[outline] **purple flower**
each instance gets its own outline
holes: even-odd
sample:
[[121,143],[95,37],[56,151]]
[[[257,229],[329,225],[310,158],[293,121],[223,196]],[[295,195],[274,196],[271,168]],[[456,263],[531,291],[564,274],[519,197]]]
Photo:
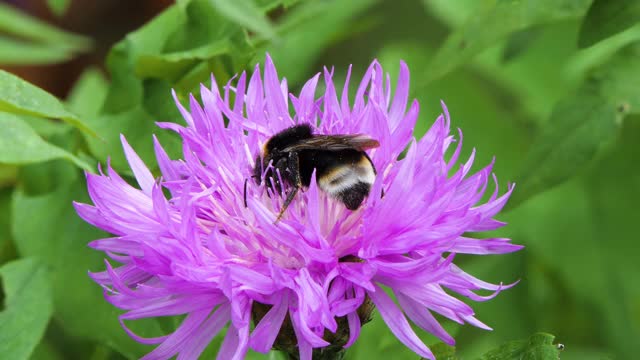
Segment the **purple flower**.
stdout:
[[[500,196],[491,164],[471,175],[470,171],[474,155],[458,166],[462,135],[449,156],[444,155],[454,142],[446,107],[420,141],[412,136],[420,105],[414,100],[408,108],[409,70],[402,62],[394,97],[391,93],[390,78],[374,60],[360,83],[353,104],[348,97],[349,73],[339,98],[329,69],[308,80],[297,97],[288,93],[286,80],[280,81],[271,59],[267,56],[263,79],[258,65],[248,81],[244,72],[220,94],[214,79],[212,89],[201,86],[202,107],[191,95],[189,112],[175,99],[188,126],[159,122],[159,127],[176,131],[183,140],[183,160],[171,160],[155,137],[155,152],[162,176],[156,179],[122,136],[124,151],[140,189],[131,186],[110,167],[99,175],[87,174],[88,190],[94,205],[75,203],[78,214],[87,222],[115,236],[90,242],[90,246],[107,254],[118,266],[106,261],[106,271],[90,275],[105,288],[105,299],[126,312],[119,317],[124,328],[137,342],[159,345],[143,359],[195,359],[221,330],[228,325],[218,358],[243,358],[248,348],[265,353],[273,347],[299,353],[301,359],[311,359],[314,348],[351,346],[358,337],[362,323],[367,321],[374,304],[395,337],[419,355],[433,360],[433,355],[411,328],[409,321],[451,345],[454,341],[433,316],[434,312],[454,321],[490,329],[474,317],[473,309],[449,293],[454,292],[479,302],[490,299],[508,286],[488,284],[464,272],[453,263],[455,254],[503,254],[521,249],[504,238],[472,239],[464,233],[494,230],[505,224],[493,218],[505,204],[514,186]],[[368,152],[378,172],[369,196],[354,212],[319,189],[315,182],[298,193],[280,221],[274,223],[284,199],[249,178],[262,145],[271,135],[298,123],[310,123],[316,134],[365,134],[379,141],[380,146]],[[124,322],[129,320],[186,314],[176,332],[158,338],[141,338],[129,330]],[[496,189],[486,203],[479,204],[491,178]],[[325,84],[324,94],[316,99],[316,89],[321,75]],[[475,290],[492,290],[489,296],[478,295]],[[244,183],[248,179],[246,208],[244,202]],[[385,288],[394,293],[397,303],[385,292]]]

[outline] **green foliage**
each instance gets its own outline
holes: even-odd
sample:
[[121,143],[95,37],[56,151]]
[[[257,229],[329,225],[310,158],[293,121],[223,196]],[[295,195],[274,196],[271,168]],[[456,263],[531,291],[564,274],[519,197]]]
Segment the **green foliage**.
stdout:
[[17,165],[41,162],[58,158],[69,160],[78,166],[88,171],[92,170],[91,166],[67,151],[45,141],[25,122],[18,116],[0,112],[0,163]]
[[32,258],[25,258],[7,263],[0,267],[0,273],[5,297],[4,302],[5,308],[0,314],[0,354],[7,358],[19,360],[28,359],[43,335],[52,312],[52,303],[49,282],[49,272],[42,263]]
[[[584,359],[633,358],[640,350],[640,287],[637,281],[637,205],[640,200],[640,90],[640,34],[638,1],[562,0],[394,0],[258,0],[252,1],[180,0],[114,45],[106,58],[106,74],[95,68],[84,72],[64,101],[5,71],[0,71],[0,292],[4,306],[0,315],[0,354],[13,358],[52,359],[79,358],[102,359],[138,358],[152,348],[130,340],[116,320],[121,312],[103,300],[102,290],[89,279],[86,272],[104,270],[103,255],[86,247],[88,241],[106,236],[78,218],[70,203],[89,201],[81,170],[91,170],[111,159],[111,164],[125,177],[130,174],[118,137],[122,132],[147,164],[155,167],[151,136],[154,132],[173,158],[180,158],[181,145],[173,135],[154,126],[157,121],[183,122],[171,99],[172,88],[184,105],[202,83],[209,85],[212,72],[220,85],[241,71],[252,69],[269,52],[293,92],[324,66],[334,66],[338,89],[349,64],[353,64],[352,86],[373,58],[378,58],[395,80],[400,58],[407,62],[412,72],[411,90],[422,106],[415,134],[421,136],[440,112],[440,98],[448,104],[454,126],[464,130],[464,156],[474,147],[478,148],[474,170],[497,158],[495,169],[501,185],[516,179],[517,187],[504,217],[510,225],[490,236],[510,236],[527,249],[511,256],[478,259],[456,258],[462,268],[479,277],[497,283],[522,282],[490,302],[474,304],[478,318],[494,328],[493,333],[444,321],[445,328],[457,338],[455,349],[421,331],[417,332],[439,359]],[[88,39],[56,29],[7,5],[0,5],[0,64],[42,64],[63,61],[89,48]],[[347,353],[346,359],[417,358],[395,338],[376,314]],[[175,330],[175,318],[128,323],[141,336],[157,336]],[[62,15],[70,1],[48,0],[51,11]],[[250,352],[249,359],[284,359],[278,352],[265,355]],[[213,357],[222,340],[218,336],[202,358]],[[567,348],[560,354],[552,336],[535,332],[552,332]]]
[[[495,349],[489,351],[477,359],[480,360],[510,360],[514,359],[529,360],[558,360],[560,352],[564,345],[559,345],[553,344],[554,336],[549,334],[542,333],[538,333],[531,336],[526,340],[517,340],[508,342]],[[437,360],[458,360],[459,358],[456,354],[455,348],[441,343],[432,347],[433,354]]]
[[275,37],[275,31],[269,19],[264,16],[263,11],[251,0],[238,0],[233,2],[221,0],[210,0],[215,9],[227,18],[244,27],[268,39]]
[[48,6],[54,14],[58,16],[62,16],[66,11],[70,4],[70,0],[47,0],[47,4]]
[[[87,201],[86,186],[77,172],[73,171],[60,181],[54,191],[43,195],[31,196],[20,191],[15,192],[11,209],[13,216],[12,230],[18,252],[23,257],[38,257],[48,266],[53,290],[54,315],[67,333],[76,337],[87,338],[110,346],[129,358],[138,358],[146,352],[143,346],[134,342],[122,331],[117,318],[117,312],[103,298],[102,293],[87,276],[87,270],[99,270],[104,268],[103,256],[85,246],[88,240],[100,238],[105,235],[78,218],[72,206],[72,201]],[[143,336],[157,336],[161,333],[158,324],[152,320],[132,327]]]
[[431,347],[431,349],[436,359],[441,360],[460,360],[456,355],[455,347],[447,345],[443,343],[439,343]]
[[0,111],[18,114],[22,114],[46,118],[54,118],[67,122],[83,131],[91,136],[96,136],[96,133],[76,115],[67,110],[63,103],[47,92],[29,83],[10,73],[0,70],[0,103]]
[[640,323],[638,319],[638,307],[640,296],[640,283],[633,281],[627,281],[629,274],[637,274],[637,263],[635,257],[630,254],[638,248],[635,235],[637,217],[633,209],[640,197],[640,169],[632,165],[640,154],[638,143],[640,136],[640,116],[636,115],[629,116],[622,128],[621,135],[615,146],[598,161],[597,167],[593,167],[585,177],[585,188],[590,200],[591,219],[594,224],[593,242],[595,246],[591,249],[581,249],[578,254],[596,251],[597,266],[584,275],[600,280],[601,290],[587,295],[606,316],[603,317],[604,335],[613,348],[618,350],[620,359],[632,358],[640,352],[640,343],[628,340],[640,338]]
[[603,144],[610,143],[616,136],[624,118],[631,112],[640,113],[640,93],[636,90],[640,80],[640,42],[623,50],[608,62],[594,70],[581,87],[568,98],[561,101],[557,104],[544,130],[532,145],[528,155],[522,165],[523,171],[519,183],[521,188],[511,200],[511,206],[516,205],[533,194],[537,194],[569,179],[594,157]]
[[[17,65],[32,64],[43,64],[60,62],[72,58],[75,54],[88,50],[90,42],[87,38],[63,31],[25,14],[7,4],[0,4],[0,64],[13,64]],[[48,0],[49,4],[56,13],[61,14],[66,8],[68,1],[64,0]],[[11,34],[13,37],[6,36]]]
[[0,36],[0,64],[31,64],[33,65],[55,63],[67,60],[71,57],[68,50],[62,47],[48,45],[34,44],[5,37]]
[[0,31],[34,40],[50,43],[58,42],[64,43],[68,46],[75,46],[80,47],[88,45],[88,40],[84,37],[66,32],[55,28],[49,25],[31,17],[21,12],[9,5],[3,4],[0,7]]
[[309,73],[320,69],[313,68],[314,60],[318,58],[322,51],[328,47],[337,39],[347,36],[353,32],[356,19],[379,1],[375,0],[354,0],[346,2],[339,0],[330,0],[328,1],[310,1],[301,3],[298,7],[292,8],[290,15],[283,19],[277,27],[280,41],[270,44],[264,49],[258,49],[256,62],[263,62],[264,51],[268,51],[280,68],[287,69],[286,74],[288,80],[293,83],[298,83],[305,80]]
[[594,0],[589,9],[585,17],[581,29],[578,43],[580,47],[587,47],[616,34],[640,22],[640,2],[633,0]]
[[[182,1],[170,7],[143,27],[132,33],[113,47],[107,59],[111,82],[101,112],[97,115],[87,117],[87,121],[100,133],[101,139],[86,137],[90,150],[102,162],[110,155],[116,168],[126,168],[125,161],[120,148],[119,134],[124,134],[143,159],[153,164],[151,134],[157,130],[155,121],[182,121],[171,99],[171,88],[176,89],[182,99],[188,92],[197,89],[201,82],[206,82],[213,70],[219,81],[227,81],[232,74],[245,67],[253,52],[245,32],[240,26],[227,19],[214,8],[209,0]],[[158,135],[161,142],[177,152],[178,147],[171,135],[161,131]]]
[[590,0],[504,0],[502,1],[491,1],[491,5],[487,6],[469,18],[468,22],[452,33],[434,56],[430,65],[427,69],[427,80],[434,79],[442,76],[466,62],[473,56],[493,45],[499,40],[514,32],[526,29],[534,25],[550,23],[578,18],[583,15],[589,4]]
[[605,64],[594,70],[581,87],[570,97],[559,102],[554,109],[548,124],[531,146],[529,153],[522,165],[523,173],[519,176],[521,187],[512,199],[510,205],[514,206],[530,196],[546,190],[570,178],[595,156],[601,146],[612,141],[627,114],[631,112],[640,112],[640,93],[636,90],[640,80],[640,43],[624,49]]
[[523,30],[512,33],[509,37],[503,51],[502,58],[503,62],[505,63],[515,58],[526,51],[527,49],[541,33],[541,29],[538,27],[531,27]]
[[90,117],[98,114],[106,97],[108,89],[108,84],[101,72],[97,69],[90,68],[84,72],[76,82],[66,102],[69,109],[83,117]]
[[548,334],[540,333],[532,335],[528,340],[523,340],[513,341],[503,345],[496,349],[492,350],[480,357],[480,360],[494,360],[511,359],[534,360],[554,360],[559,358],[559,350],[557,346],[553,344],[554,336]]

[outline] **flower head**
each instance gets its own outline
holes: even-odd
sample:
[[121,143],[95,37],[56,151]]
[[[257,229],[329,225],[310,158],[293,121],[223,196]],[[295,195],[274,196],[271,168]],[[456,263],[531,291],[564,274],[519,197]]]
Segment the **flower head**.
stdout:
[[[220,92],[214,78],[212,88],[201,87],[202,107],[192,95],[188,110],[174,97],[187,126],[159,122],[159,127],[176,131],[183,140],[183,160],[171,160],[155,137],[155,151],[162,177],[156,178],[122,136],[123,149],[140,188],[132,187],[110,167],[99,175],[87,174],[88,189],[94,205],[74,204],[80,217],[115,236],[91,242],[90,246],[107,254],[118,266],[106,261],[106,271],[90,275],[105,288],[105,299],[127,312],[120,316],[124,329],[139,342],[159,345],[144,359],[166,359],[178,354],[178,359],[196,359],[214,336],[229,325],[219,353],[221,358],[242,358],[249,347],[263,353],[274,347],[299,353],[301,359],[311,359],[314,349],[330,346],[347,347],[354,343],[374,304],[396,338],[422,357],[434,358],[412,329],[408,320],[451,345],[455,342],[434,317],[433,312],[455,321],[489,329],[474,316],[474,310],[449,292],[480,301],[490,299],[507,286],[488,284],[466,273],[453,263],[455,254],[501,254],[521,249],[503,238],[473,239],[463,234],[491,230],[505,225],[494,218],[510,196],[513,186],[500,196],[491,164],[471,175],[473,156],[458,166],[462,133],[457,144],[450,132],[450,120],[446,107],[421,140],[412,136],[419,110],[417,100],[408,105],[409,69],[402,63],[394,96],[379,63],[374,61],[365,73],[352,104],[348,98],[349,74],[340,95],[332,82],[333,71],[325,70],[308,81],[297,96],[289,94],[286,81],[279,79],[271,59],[267,56],[263,78],[257,65],[249,80],[244,72]],[[367,152],[378,172],[368,197],[356,211],[347,210],[344,204],[320,190],[314,178],[308,188],[299,191],[279,222],[275,221],[284,200],[276,191],[250,178],[262,145],[274,134],[293,125],[309,123],[317,134],[365,134],[379,141],[380,146]],[[126,327],[125,320],[186,314],[176,332],[157,338],[140,338]],[[496,189],[486,203],[479,204],[492,178]],[[321,76],[325,84],[324,94],[316,99],[316,89]],[[487,297],[474,293],[482,289],[494,292]],[[383,289],[393,292],[397,304]]]

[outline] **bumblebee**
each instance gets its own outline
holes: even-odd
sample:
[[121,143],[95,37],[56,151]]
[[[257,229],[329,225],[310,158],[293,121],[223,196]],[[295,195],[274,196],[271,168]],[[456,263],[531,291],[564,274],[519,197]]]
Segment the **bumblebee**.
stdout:
[[[376,176],[376,170],[372,161],[365,151],[379,146],[379,142],[365,135],[316,135],[309,124],[300,124],[283,130],[272,137],[265,143],[261,154],[257,157],[252,177],[259,183],[265,170],[265,185],[280,194],[285,189],[287,194],[285,201],[277,217],[276,222],[281,218],[301,187],[309,187],[314,169],[319,188],[344,204],[348,209],[353,210],[358,208],[370,191]],[[246,181],[245,183],[245,207],[246,205]]]

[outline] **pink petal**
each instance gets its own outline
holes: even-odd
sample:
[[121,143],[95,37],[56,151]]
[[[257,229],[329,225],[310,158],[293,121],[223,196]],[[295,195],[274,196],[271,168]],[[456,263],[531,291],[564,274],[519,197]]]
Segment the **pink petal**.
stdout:
[[138,183],[145,194],[150,195],[153,186],[155,182],[155,180],[152,175],[148,168],[127,142],[124,136],[121,133],[120,138],[124,149],[125,155]]

